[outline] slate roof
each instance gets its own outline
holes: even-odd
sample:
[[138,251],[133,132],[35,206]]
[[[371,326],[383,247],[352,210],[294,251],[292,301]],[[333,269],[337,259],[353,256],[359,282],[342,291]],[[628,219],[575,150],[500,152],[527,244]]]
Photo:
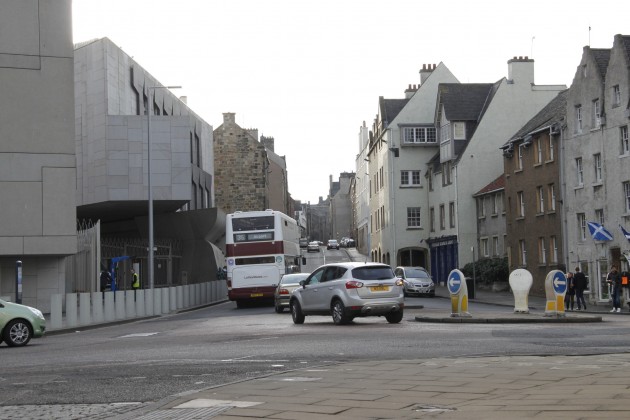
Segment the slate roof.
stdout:
[[450,121],[479,121],[496,90],[498,84],[471,84],[449,83],[444,83],[439,85],[439,92],[441,103],[444,107],[446,119]]
[[406,105],[410,99],[385,99],[381,96],[379,99],[379,104],[381,116],[383,123],[387,122],[387,125],[393,121],[400,112]]
[[628,36],[622,35],[621,37],[623,44],[625,48],[626,54],[626,59],[630,61],[630,36]]
[[611,49],[591,49],[592,54],[595,61],[601,78],[605,80],[606,73],[610,58],[611,53]]
[[501,174],[498,178],[493,181],[472,196],[475,197],[490,193],[495,191],[502,190],[505,188],[505,178],[504,174]]
[[559,122],[566,117],[567,97],[570,89],[567,89],[562,91],[525,124],[505,145],[522,139],[529,134],[536,132],[549,126],[556,122]]

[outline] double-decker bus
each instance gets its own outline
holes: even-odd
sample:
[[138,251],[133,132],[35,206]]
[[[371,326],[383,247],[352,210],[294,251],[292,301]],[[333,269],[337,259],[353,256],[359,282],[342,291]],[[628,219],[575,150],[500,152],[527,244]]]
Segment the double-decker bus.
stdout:
[[270,210],[265,211],[235,212],[226,216],[226,253],[228,298],[240,307],[246,301],[266,299],[273,299],[276,287],[284,274],[301,271],[301,267],[305,262],[305,258],[301,257],[299,244],[300,232],[296,220],[278,211]]

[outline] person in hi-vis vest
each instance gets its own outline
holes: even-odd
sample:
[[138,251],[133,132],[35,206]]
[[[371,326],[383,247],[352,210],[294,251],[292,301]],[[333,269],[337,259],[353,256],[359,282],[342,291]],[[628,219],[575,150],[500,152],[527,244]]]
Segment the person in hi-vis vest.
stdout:
[[138,275],[132,267],[131,271],[132,275],[132,289],[136,290],[139,289],[140,289],[140,280]]

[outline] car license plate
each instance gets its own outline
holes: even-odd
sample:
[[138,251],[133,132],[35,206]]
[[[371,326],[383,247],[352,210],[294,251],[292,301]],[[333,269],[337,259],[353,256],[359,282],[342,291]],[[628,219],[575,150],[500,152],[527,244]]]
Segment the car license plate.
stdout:
[[389,286],[372,286],[371,285],[370,290],[374,292],[377,291],[389,291]]
[[250,294],[250,297],[254,298],[255,297],[262,297],[263,295],[263,293],[254,293]]

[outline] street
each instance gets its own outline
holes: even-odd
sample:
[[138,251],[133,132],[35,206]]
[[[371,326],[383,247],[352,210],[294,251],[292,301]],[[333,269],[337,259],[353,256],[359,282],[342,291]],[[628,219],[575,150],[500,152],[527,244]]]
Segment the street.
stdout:
[[[359,319],[347,326],[335,326],[328,316],[308,316],[304,325],[293,325],[290,313],[276,314],[272,306],[258,305],[238,310],[232,301],[187,312],[124,324],[47,336],[21,348],[0,347],[2,370],[0,374],[0,406],[34,405],[146,403],[163,399],[173,395],[270,373],[351,361],[374,361],[497,355],[582,355],[626,352],[630,345],[630,317],[605,316],[605,322],[592,324],[426,324],[414,321],[426,309],[443,309],[445,316],[450,313],[450,301],[442,298],[412,298],[414,305],[423,305],[425,309],[406,309],[404,321],[399,324],[389,324],[382,318],[375,317]],[[307,256],[309,269],[323,261],[347,258],[345,250],[324,251]],[[509,311],[509,308],[473,303],[470,310],[483,306],[485,311]]]

